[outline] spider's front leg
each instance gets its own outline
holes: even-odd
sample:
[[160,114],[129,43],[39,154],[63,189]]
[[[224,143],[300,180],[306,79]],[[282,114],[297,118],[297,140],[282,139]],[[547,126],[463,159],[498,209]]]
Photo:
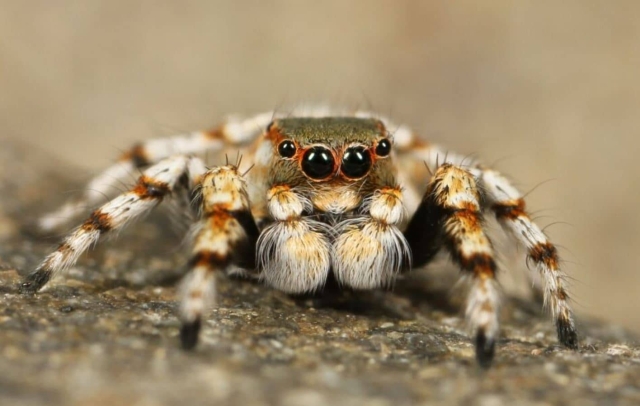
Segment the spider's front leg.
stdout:
[[220,272],[224,273],[237,266],[251,271],[255,268],[255,247],[259,232],[251,212],[245,181],[235,165],[227,165],[210,169],[203,175],[197,196],[201,201],[201,219],[194,227],[194,241],[192,257],[189,263],[189,272],[181,283],[180,290],[181,299],[180,316],[182,323],[180,335],[183,348],[192,349],[197,343],[203,316],[215,299],[215,275]]
[[489,366],[494,356],[495,344],[499,331],[499,319],[500,293],[495,279],[496,267],[491,242],[484,233],[481,213],[480,194],[473,175],[466,170],[451,164],[444,164],[437,169],[417,210],[410,222],[405,233],[413,254],[414,266],[419,267],[425,265],[443,245],[447,248],[453,259],[465,273],[471,276],[472,283],[466,306],[466,320],[475,333],[476,357],[481,366]]

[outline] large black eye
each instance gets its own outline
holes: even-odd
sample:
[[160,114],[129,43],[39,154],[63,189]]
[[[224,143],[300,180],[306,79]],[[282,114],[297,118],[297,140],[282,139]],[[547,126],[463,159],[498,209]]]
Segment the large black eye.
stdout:
[[314,179],[324,179],[332,173],[334,169],[334,159],[332,154],[327,148],[319,146],[311,148],[305,152],[302,161],[302,169],[306,175]]
[[359,178],[365,175],[369,170],[371,166],[371,157],[369,152],[365,147],[359,146],[351,147],[346,150],[342,159],[341,170],[343,174],[350,178]]
[[375,151],[376,155],[383,157],[388,156],[391,151],[391,142],[387,139],[386,138],[379,141],[378,142]]
[[286,140],[281,142],[278,146],[278,152],[281,156],[286,158],[290,158],[294,156],[296,152],[296,146],[294,142],[290,140]]

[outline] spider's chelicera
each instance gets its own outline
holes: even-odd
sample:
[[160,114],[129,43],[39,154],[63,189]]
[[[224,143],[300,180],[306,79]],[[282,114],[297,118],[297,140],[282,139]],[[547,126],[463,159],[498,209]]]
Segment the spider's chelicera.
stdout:
[[[194,196],[199,219],[194,226],[191,259],[180,287],[181,298],[180,311],[182,345],[188,349],[196,346],[202,319],[206,317],[215,297],[215,274],[240,269],[273,287],[289,293],[306,293],[322,288],[331,273],[341,285],[366,290],[390,285],[398,274],[425,265],[443,248],[471,281],[466,307],[466,318],[475,336],[477,360],[483,365],[490,365],[498,335],[500,296],[496,276],[495,255],[482,220],[484,213],[492,213],[511,236],[526,248],[529,260],[543,279],[545,300],[555,319],[559,340],[569,348],[578,348],[577,336],[556,249],[527,214],[522,194],[501,174],[419,140],[407,127],[393,125],[389,120],[364,112],[340,113],[311,109],[282,118],[269,112],[243,120],[232,120],[214,129],[137,144],[116,164],[91,181],[81,198],[42,218],[40,227],[47,232],[58,228],[88,205],[95,205],[136,168],[144,171],[133,188],[98,208],[52,252],[20,286],[24,292],[37,292],[55,275],[68,270],[103,234],[116,231],[147,212],[171,195]],[[240,149],[253,168],[244,174],[236,165],[208,166],[194,154],[228,147]],[[422,162],[433,171],[429,176],[415,174]]]

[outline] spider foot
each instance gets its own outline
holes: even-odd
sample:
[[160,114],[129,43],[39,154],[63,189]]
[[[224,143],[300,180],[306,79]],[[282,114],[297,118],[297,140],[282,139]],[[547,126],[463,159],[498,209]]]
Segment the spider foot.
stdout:
[[578,341],[577,332],[574,325],[571,320],[567,320],[560,318],[556,322],[557,333],[559,341],[566,347],[574,350],[578,350]]
[[493,361],[495,353],[495,339],[487,337],[485,333],[484,329],[479,329],[476,336],[476,358],[480,366],[485,369],[490,367]]
[[192,350],[197,345],[199,334],[201,327],[201,319],[197,317],[194,321],[190,322],[183,322],[180,331],[180,337],[183,350]]
[[34,294],[38,291],[48,282],[51,277],[51,272],[43,270],[36,270],[27,276],[20,284],[18,288],[20,294]]

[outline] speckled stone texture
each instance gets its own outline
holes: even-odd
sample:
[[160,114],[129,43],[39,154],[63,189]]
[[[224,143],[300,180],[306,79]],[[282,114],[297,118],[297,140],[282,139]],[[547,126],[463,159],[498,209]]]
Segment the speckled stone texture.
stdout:
[[151,216],[82,258],[65,280],[57,279],[37,296],[23,296],[16,291],[20,275],[30,271],[56,243],[59,237],[38,237],[29,232],[36,215],[60,203],[80,183],[67,175],[73,172],[47,161],[45,155],[6,145],[0,153],[0,262],[0,405],[70,404],[75,405],[192,405],[205,404],[228,405],[394,405],[417,404],[540,405],[573,403],[583,405],[612,404],[640,404],[640,347],[635,337],[606,323],[580,319],[581,347],[578,353],[558,347],[553,325],[536,304],[511,298],[506,301],[502,318],[504,329],[493,368],[484,372],[475,363],[473,346],[464,331],[457,300],[444,288],[428,282],[429,273],[417,273],[399,281],[393,291],[353,292],[328,292],[323,297],[294,298],[251,282],[219,278],[219,305],[204,324],[201,343],[195,352],[186,353],[179,349],[174,285],[181,275],[185,258],[180,238],[159,215]]

